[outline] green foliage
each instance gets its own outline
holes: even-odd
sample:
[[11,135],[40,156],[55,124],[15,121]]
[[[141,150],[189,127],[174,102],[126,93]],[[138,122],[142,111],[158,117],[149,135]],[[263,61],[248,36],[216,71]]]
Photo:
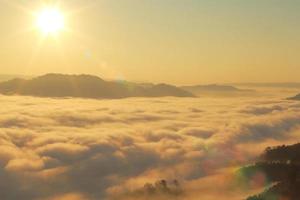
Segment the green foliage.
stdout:
[[268,147],[265,151],[260,158],[260,161],[251,166],[244,167],[240,170],[245,176],[249,178],[259,171],[264,173],[267,177],[273,184],[270,188],[266,189],[263,193],[250,197],[246,200],[300,200],[300,174],[299,176],[300,169],[300,143],[286,147],[285,145],[274,147]]

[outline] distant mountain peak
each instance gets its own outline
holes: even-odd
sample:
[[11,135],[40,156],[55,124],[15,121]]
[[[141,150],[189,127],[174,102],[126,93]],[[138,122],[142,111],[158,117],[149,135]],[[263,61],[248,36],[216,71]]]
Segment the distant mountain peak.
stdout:
[[113,81],[106,81],[96,76],[84,74],[78,75],[71,75],[51,73],[36,77],[30,80],[20,79],[15,79],[0,83],[0,93],[10,95],[14,94],[47,97],[71,97],[94,98],[115,98],[138,97],[160,97],[164,96],[187,97],[193,97],[193,94],[175,86],[164,84],[150,85],[147,87],[141,84],[130,83],[130,85]]
[[93,79],[102,80],[102,81],[104,80],[99,77],[94,75],[84,74],[67,74],[51,73],[47,73],[47,74],[39,76],[38,76],[32,79],[45,79],[58,78],[75,79]]
[[300,94],[297,94],[296,96],[288,98],[290,100],[300,100]]

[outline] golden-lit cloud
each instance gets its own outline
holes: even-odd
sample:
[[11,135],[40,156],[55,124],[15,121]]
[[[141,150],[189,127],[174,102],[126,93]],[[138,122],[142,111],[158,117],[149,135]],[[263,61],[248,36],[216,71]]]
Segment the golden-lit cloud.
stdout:
[[[239,184],[234,183],[236,169],[255,157],[268,145],[289,143],[300,137],[297,132],[300,128],[300,103],[284,100],[260,98],[220,99],[200,98],[161,98],[157,99],[135,98],[116,100],[96,100],[69,98],[61,99],[8,96],[0,96],[1,105],[0,130],[0,187],[1,197],[8,200],[22,199],[27,200],[44,200],[68,199],[72,200],[117,199],[139,199],[148,198],[150,186],[144,187],[145,183],[154,183],[162,179],[167,180],[168,190],[156,189],[160,192],[151,197],[158,199],[172,199],[176,197],[189,200],[200,198],[205,200],[216,199],[220,191],[236,199],[246,196],[258,187],[239,188]],[[175,183],[175,178],[180,184],[180,193]],[[156,188],[164,187],[157,183]]]

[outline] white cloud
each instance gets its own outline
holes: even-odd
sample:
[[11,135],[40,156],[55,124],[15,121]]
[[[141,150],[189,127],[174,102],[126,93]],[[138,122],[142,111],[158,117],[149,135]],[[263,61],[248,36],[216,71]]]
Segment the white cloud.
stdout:
[[[220,169],[240,166],[256,155],[272,138],[272,142],[284,142],[299,137],[296,133],[300,126],[300,103],[282,100],[241,98],[242,99],[225,99],[161,98],[157,99],[137,98],[114,100],[60,99],[8,96],[0,96],[1,105],[0,110],[0,193],[2,199],[12,200],[21,199],[28,200],[85,199],[110,199],[112,190],[121,194],[125,191],[134,191],[148,182],[154,182],[161,179],[173,180],[178,179],[184,183],[186,192],[197,193],[201,198],[201,193],[196,192],[198,183],[200,191],[209,190],[209,199],[213,199],[215,184],[206,184],[211,180],[215,180],[216,175],[223,176]],[[229,190],[227,186],[222,189],[223,184],[219,183],[220,190]],[[186,195],[187,200],[193,199],[192,195]]]

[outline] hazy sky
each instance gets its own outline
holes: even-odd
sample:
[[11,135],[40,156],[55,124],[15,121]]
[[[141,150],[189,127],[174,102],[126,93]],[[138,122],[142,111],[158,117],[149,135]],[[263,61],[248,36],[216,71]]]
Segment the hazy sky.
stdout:
[[223,82],[242,82],[299,81],[300,67],[299,53],[300,49],[300,1],[296,0],[128,0],[69,0],[61,1],[61,9],[66,16],[66,30],[62,31],[55,37],[48,37],[43,40],[40,32],[33,28],[36,20],[30,13],[40,9],[43,1],[29,0],[0,0],[0,74],[39,74],[51,72],[70,73],[86,73],[98,75],[104,78],[124,79],[138,81],[166,82],[180,84]]

